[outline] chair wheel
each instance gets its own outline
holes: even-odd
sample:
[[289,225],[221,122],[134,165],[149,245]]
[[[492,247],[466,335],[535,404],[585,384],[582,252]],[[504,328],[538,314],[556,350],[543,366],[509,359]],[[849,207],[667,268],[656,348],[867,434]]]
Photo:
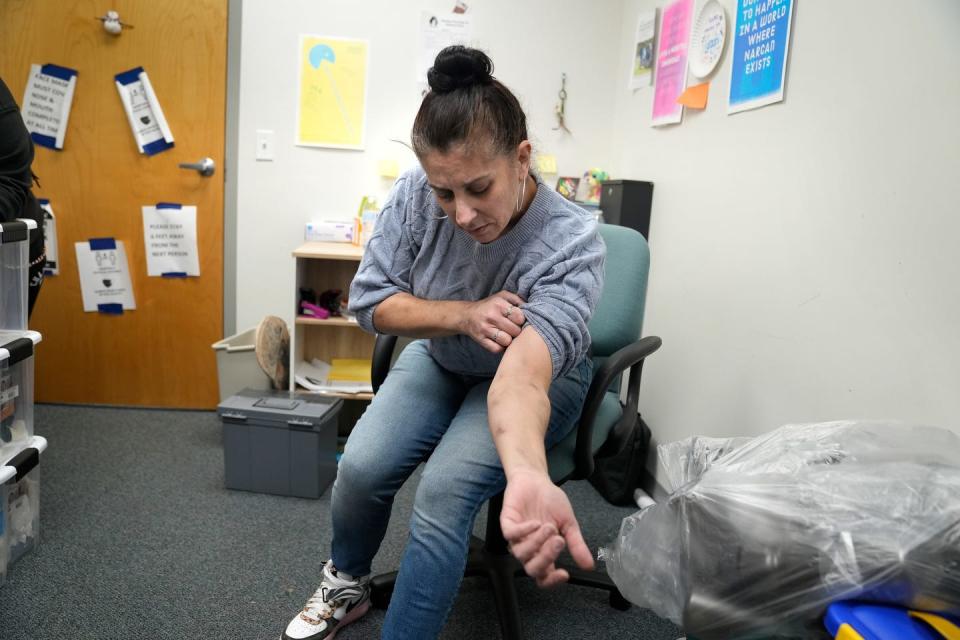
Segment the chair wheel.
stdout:
[[632,606],[630,602],[621,595],[619,591],[614,590],[609,593],[609,603],[611,607],[621,611],[626,611]]

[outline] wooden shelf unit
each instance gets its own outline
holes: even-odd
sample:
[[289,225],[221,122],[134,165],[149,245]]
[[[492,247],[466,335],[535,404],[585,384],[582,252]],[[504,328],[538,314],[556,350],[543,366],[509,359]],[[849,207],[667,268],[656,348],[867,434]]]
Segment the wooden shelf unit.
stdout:
[[358,323],[354,320],[349,320],[345,318],[339,318],[333,317],[325,319],[316,318],[304,316],[298,316],[295,320],[295,324],[301,325],[328,326],[340,326],[359,327]]
[[[372,358],[375,337],[365,332],[357,322],[343,318],[320,319],[302,316],[296,308],[291,348],[291,372],[295,363],[301,360],[319,359],[329,363],[335,358]],[[346,297],[363,254],[362,248],[351,244],[324,242],[308,242],[295,249],[292,254],[296,262],[295,305],[299,306],[299,288],[311,288],[318,294],[329,289],[340,289]],[[321,396],[343,398],[345,402],[340,421],[340,435],[346,435],[373,396],[371,393],[354,394],[330,392],[317,393]],[[296,384],[291,375],[291,390],[296,389]],[[297,389],[301,394],[307,390]]]

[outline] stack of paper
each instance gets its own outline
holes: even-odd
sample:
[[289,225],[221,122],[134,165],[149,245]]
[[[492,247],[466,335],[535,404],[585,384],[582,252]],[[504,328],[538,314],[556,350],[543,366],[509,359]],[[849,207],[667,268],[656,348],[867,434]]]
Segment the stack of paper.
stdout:
[[[295,366],[295,382],[307,390],[319,393],[369,393],[373,392],[370,376],[370,360],[333,359],[333,366],[321,360],[314,359],[310,362],[300,361]],[[361,370],[365,367],[365,374]]]

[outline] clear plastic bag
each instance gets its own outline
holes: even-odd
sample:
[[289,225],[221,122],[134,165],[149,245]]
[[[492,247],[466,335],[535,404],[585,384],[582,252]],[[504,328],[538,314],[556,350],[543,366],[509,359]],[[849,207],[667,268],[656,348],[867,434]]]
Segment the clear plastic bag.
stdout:
[[829,602],[846,599],[872,600],[943,613],[960,614],[960,436],[948,430],[888,423],[834,422],[804,425],[788,425],[757,438],[725,440],[697,437],[659,447],[660,462],[671,498],[625,518],[612,548],[603,550],[609,574],[627,599],[683,626],[687,634],[701,640],[741,638],[809,638],[822,634],[821,618]]

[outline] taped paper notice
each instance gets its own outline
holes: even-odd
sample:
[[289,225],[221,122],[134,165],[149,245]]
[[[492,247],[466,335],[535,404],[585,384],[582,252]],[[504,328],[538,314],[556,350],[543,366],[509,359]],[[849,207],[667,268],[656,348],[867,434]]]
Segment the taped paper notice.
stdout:
[[151,155],[164,151],[174,146],[174,138],[165,118],[161,107],[148,77],[141,66],[115,76],[116,85],[137,145],[141,153]]
[[33,63],[28,79],[21,110],[23,120],[35,144],[53,149],[62,150],[77,79],[77,71],[51,64],[39,65]]
[[159,203],[154,206],[146,206],[142,207],[145,246],[148,272],[148,276],[178,277],[200,276],[197,243],[196,218],[197,206],[184,206],[174,203]]
[[421,11],[420,18],[420,47],[417,68],[417,80],[420,85],[426,87],[427,83],[427,72],[432,67],[439,52],[448,46],[459,44],[468,45],[471,35],[471,17],[463,13],[437,14],[426,11]]
[[132,310],[136,307],[130,279],[127,259],[123,242],[110,238],[98,238],[75,244],[84,308],[84,312],[99,312],[109,314],[122,314],[124,310]]
[[48,199],[37,199],[44,213],[44,226],[45,258],[44,275],[59,275],[58,258],[58,245],[56,219]]
[[628,88],[634,90],[649,86],[652,82],[654,61],[656,22],[657,14],[656,9],[639,13],[635,32],[633,58],[628,86]]

